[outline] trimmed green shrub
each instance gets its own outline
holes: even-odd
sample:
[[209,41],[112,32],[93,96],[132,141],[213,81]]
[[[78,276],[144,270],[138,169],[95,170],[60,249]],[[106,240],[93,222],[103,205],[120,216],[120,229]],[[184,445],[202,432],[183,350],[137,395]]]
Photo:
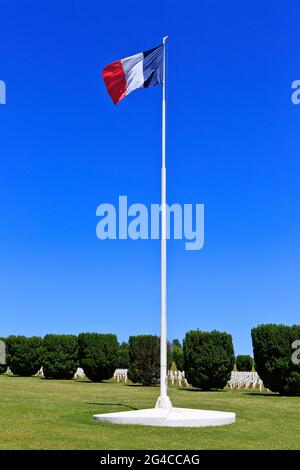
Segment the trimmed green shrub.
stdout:
[[274,392],[278,392],[282,395],[300,395],[300,365],[292,362],[292,356],[295,351],[292,347],[293,342],[300,339],[300,325],[289,326],[270,324],[267,324],[258,326],[251,331],[253,344],[255,368],[263,382],[265,387]]
[[148,335],[142,335],[138,336],[131,336],[129,339],[129,350],[130,364],[128,372],[128,378],[134,383],[140,383],[146,386],[152,385],[158,383],[160,376],[160,339],[158,336]]
[[216,389],[222,389],[230,378],[233,368],[235,360],[231,334],[219,332],[215,330],[211,332],[193,331],[188,332],[183,343],[184,359],[184,366],[188,382],[195,387],[205,390]]
[[118,368],[127,369],[129,368],[130,361],[129,356],[129,344],[125,342],[122,342],[118,348],[117,365]]
[[171,354],[172,362],[174,362],[176,364],[177,370],[183,371],[184,369],[184,358],[182,345],[178,339],[174,339],[171,346]]
[[39,337],[12,336],[6,338],[6,361],[14,375],[24,376],[25,377],[33,375],[38,372],[38,371],[42,365],[42,339]]
[[236,358],[236,367],[238,371],[244,371],[248,372],[252,371],[253,365],[253,360],[251,356],[249,355],[238,355]]
[[86,333],[81,333],[78,338],[79,348],[79,359],[80,365],[84,370],[86,376],[91,380],[95,382],[98,382],[109,379],[113,376],[114,371],[118,364],[117,365],[119,347],[116,335],[110,334]]
[[49,334],[44,337],[43,344],[43,370],[45,378],[62,379],[72,379],[78,367],[78,338],[74,335],[69,335]]

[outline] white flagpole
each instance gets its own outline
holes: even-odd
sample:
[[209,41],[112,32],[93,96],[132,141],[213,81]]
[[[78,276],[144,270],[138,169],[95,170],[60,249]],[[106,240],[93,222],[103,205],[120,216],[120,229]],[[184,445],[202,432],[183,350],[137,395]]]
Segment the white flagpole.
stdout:
[[160,396],[157,401],[156,407],[170,409],[172,406],[169,398],[167,394],[167,320],[166,297],[166,237],[167,233],[166,208],[166,42],[168,38],[166,35],[163,39],[163,72],[162,95],[162,158],[161,181],[161,213],[162,217],[161,242],[161,320],[160,343]]
[[118,413],[110,413],[94,415],[94,420],[104,422],[145,425],[172,426],[181,427],[185,426],[192,427],[212,426],[229,424],[235,422],[235,413],[209,411],[179,408],[173,408],[167,393],[167,334],[166,281],[166,248],[167,234],[166,189],[166,85],[166,42],[169,37],[163,37],[163,72],[162,95],[162,159],[161,182],[161,214],[162,218],[161,241],[161,327],[160,350],[160,395],[157,400],[155,409],[136,410]]

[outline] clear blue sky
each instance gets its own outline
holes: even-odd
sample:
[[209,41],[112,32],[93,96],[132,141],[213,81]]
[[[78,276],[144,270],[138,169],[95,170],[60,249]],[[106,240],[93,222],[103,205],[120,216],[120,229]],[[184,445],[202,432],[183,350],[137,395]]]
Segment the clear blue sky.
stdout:
[[1,335],[15,334],[76,333],[83,331],[115,332],[122,341],[132,334],[150,333],[159,334],[160,252],[159,241],[101,241],[96,238],[96,207],[103,202],[117,202],[118,195],[127,194],[130,202],[160,202],[160,167],[161,87],[136,91],[114,107],[100,78],[104,64],[156,46],[168,33],[168,202],[205,203],[205,248],[199,252],[185,251],[183,241],[170,241],[168,245],[168,298],[169,338],[182,337],[188,329],[225,330],[233,335],[236,353],[252,353],[250,329],[257,324],[267,322],[299,323],[300,299],[300,138],[300,107],[291,103],[291,82],[300,78],[299,2],[201,0],[197,1],[107,2],[66,0],[52,2],[0,0],[0,79],[7,83],[7,104],[0,107],[0,297]]

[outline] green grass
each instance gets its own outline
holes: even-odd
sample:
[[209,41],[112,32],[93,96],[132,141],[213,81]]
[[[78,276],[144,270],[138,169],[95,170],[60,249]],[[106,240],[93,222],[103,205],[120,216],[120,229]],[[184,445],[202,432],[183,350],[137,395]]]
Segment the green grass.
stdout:
[[190,388],[184,389],[169,387],[169,393],[174,406],[229,411],[234,411],[238,415],[236,424],[215,428],[161,428],[137,426],[126,426],[96,423],[92,419],[93,414],[107,412],[128,410],[134,408],[146,408],[154,406],[159,390],[156,386],[150,388],[112,383],[98,384],[80,381],[52,381],[39,378],[28,378],[1,376],[0,377],[0,449],[7,449],[172,449],[300,449],[300,398],[282,397],[269,393],[243,391],[200,392]]

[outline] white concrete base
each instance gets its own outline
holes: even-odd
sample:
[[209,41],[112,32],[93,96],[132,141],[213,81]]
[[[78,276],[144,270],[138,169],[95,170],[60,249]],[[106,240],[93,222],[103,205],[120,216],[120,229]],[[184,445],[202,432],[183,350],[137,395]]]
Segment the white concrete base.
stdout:
[[162,408],[154,408],[150,409],[139,410],[102,414],[94,415],[94,420],[96,421],[119,424],[132,424],[154,426],[179,427],[196,427],[219,426],[235,423],[236,418],[235,413],[229,412],[222,412],[206,410],[201,410],[181,408],[164,409]]
[[160,408],[171,411],[172,409],[172,404],[170,399],[169,396],[161,396],[163,395],[159,396],[156,402],[156,404],[155,408]]

